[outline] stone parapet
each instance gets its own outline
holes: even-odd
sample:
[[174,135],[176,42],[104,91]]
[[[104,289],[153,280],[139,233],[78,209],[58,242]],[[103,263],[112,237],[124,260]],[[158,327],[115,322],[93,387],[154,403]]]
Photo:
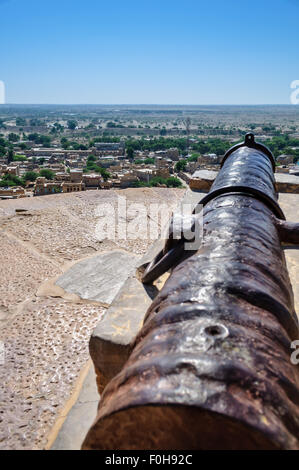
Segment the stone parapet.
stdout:
[[[197,170],[192,176],[189,183],[190,189],[194,191],[199,191],[197,190],[205,191],[209,191],[218,173],[219,172],[214,171],[204,170]],[[299,176],[289,174],[277,173],[275,174],[276,188],[277,192],[286,193],[292,193],[299,194]]]

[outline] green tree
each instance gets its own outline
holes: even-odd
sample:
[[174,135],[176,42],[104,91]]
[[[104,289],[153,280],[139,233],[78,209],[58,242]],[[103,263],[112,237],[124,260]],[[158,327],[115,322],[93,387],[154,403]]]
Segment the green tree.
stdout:
[[75,150],[87,150],[88,148],[84,144],[73,141],[69,142],[70,146]]
[[40,170],[39,176],[44,177],[49,180],[55,179],[54,178],[55,174],[52,170],[44,168]]
[[12,148],[11,147],[8,151],[7,158],[8,165],[9,164],[14,160],[14,153]]
[[175,165],[175,170],[178,172],[183,171],[185,170],[187,165],[187,161],[185,160],[182,160],[178,161]]
[[67,139],[66,137],[62,137],[61,140],[61,142],[62,148],[66,150],[67,149],[70,147],[70,143]]
[[57,132],[62,133],[64,130],[64,126],[57,122],[54,123],[54,128]]
[[14,161],[27,161],[27,157],[24,155],[14,155],[13,160]]
[[168,187],[181,187],[182,185],[181,181],[177,178],[172,176],[172,177],[167,178],[166,183]]
[[25,182],[28,181],[32,182],[35,181],[38,176],[38,173],[37,173],[33,171],[28,171],[24,174],[23,179]]
[[28,135],[28,139],[31,141],[33,141],[37,144],[42,144],[44,148],[45,147],[49,147],[51,144],[51,137],[47,135],[44,135],[36,133],[32,133]]
[[34,119],[30,119],[29,123],[31,127],[41,126],[43,125],[43,121],[39,120],[40,119],[32,118]]
[[26,150],[28,148],[26,144],[27,143],[22,142],[22,144],[21,142],[19,146],[22,150]]
[[189,157],[187,159],[188,162],[195,162],[199,159],[197,158],[200,157],[200,154],[194,153],[196,154],[193,154]]
[[22,126],[26,126],[27,122],[26,119],[19,117],[17,117],[16,120],[16,126],[20,127]]
[[45,147],[50,147],[51,145],[51,137],[46,135],[40,135],[38,141],[38,143],[42,144],[44,148]]
[[139,164],[155,164],[155,159],[153,158],[147,158],[143,160],[142,159],[138,159],[134,161],[134,163]]
[[149,186],[154,186],[165,185],[168,187],[181,187],[182,185],[181,181],[178,178],[174,177],[165,178],[161,177],[156,177],[152,178],[149,184]]
[[72,130],[76,129],[76,128],[78,125],[77,121],[75,120],[68,120],[67,124],[69,129]]
[[127,155],[128,159],[132,160],[134,157],[134,149],[132,147],[128,147],[127,150]]
[[106,126],[108,128],[114,128],[118,126],[114,123],[115,122],[109,121]]
[[14,133],[10,133],[8,136],[8,140],[11,142],[16,142],[20,140],[20,139],[19,135],[18,135]]
[[0,157],[6,156],[5,155],[7,151],[7,141],[2,137],[0,137]]
[[24,181],[17,176],[9,174],[6,174],[2,179],[0,182],[0,187],[23,186],[24,186]]
[[100,167],[100,170],[99,171],[101,175],[105,181],[111,176],[109,172],[104,168]]
[[37,142],[39,138],[39,134],[37,133],[30,133],[28,136],[28,140],[32,141]]

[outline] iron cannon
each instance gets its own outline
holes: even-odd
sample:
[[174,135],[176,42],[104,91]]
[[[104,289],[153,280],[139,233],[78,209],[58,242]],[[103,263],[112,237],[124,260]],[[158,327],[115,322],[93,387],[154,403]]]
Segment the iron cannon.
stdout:
[[298,225],[287,223],[277,200],[274,177],[275,161],[271,151],[263,145],[256,142],[252,133],[246,135],[245,142],[230,149],[224,157],[220,171],[210,191],[201,201],[203,214],[203,237],[201,246],[194,252],[183,252],[183,239],[166,247],[144,272],[144,282],[150,282],[167,270],[171,270],[170,276],[148,310],[142,329],[132,345],[131,355],[120,373],[112,379],[105,389],[100,404],[97,418],[85,439],[82,449],[299,449],[299,367],[291,363],[291,342],[299,338],[293,294],[281,242],[299,243]]

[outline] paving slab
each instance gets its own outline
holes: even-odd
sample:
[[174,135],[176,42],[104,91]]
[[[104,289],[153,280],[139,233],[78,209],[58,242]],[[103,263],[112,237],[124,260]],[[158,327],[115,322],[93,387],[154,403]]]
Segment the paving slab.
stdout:
[[95,372],[93,366],[91,365],[80,392],[77,400],[71,409],[63,423],[53,444],[50,450],[80,450],[84,438],[95,418],[100,397],[97,389]]

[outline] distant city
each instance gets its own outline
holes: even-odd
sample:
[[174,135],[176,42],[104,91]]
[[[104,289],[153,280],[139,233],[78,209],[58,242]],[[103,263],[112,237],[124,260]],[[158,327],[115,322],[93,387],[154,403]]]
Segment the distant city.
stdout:
[[188,183],[193,173],[198,169],[217,170],[226,151],[231,145],[242,140],[247,131],[255,132],[256,138],[271,148],[276,158],[277,172],[299,174],[299,108],[295,106],[163,106],[72,105],[1,105],[0,112],[0,198],[6,199],[91,190],[119,189],[131,187],[181,187]]

